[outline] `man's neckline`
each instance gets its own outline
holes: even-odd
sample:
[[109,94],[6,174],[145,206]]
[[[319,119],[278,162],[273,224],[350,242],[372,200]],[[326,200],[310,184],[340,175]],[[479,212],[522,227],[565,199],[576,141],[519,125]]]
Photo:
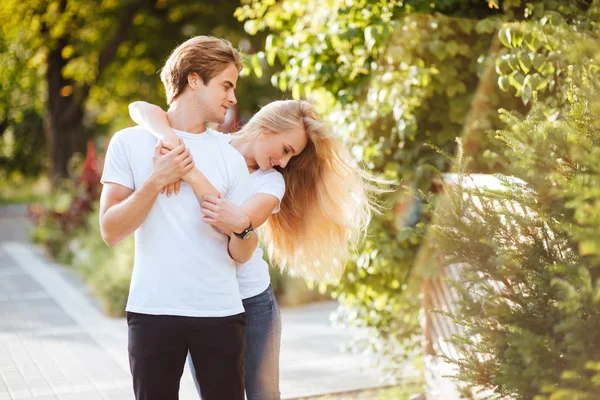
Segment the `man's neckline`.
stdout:
[[183,137],[190,139],[199,139],[207,134],[212,132],[212,130],[208,128],[204,131],[200,133],[193,133],[179,130],[171,128],[173,129],[173,130],[178,136]]

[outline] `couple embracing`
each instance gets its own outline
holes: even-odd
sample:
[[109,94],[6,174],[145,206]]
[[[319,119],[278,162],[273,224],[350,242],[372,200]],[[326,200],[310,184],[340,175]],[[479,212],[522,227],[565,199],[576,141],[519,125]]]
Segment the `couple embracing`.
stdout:
[[101,235],[108,246],[115,246],[127,236],[135,234],[135,258],[127,307],[128,351],[136,400],[177,400],[183,368],[188,359],[200,397],[205,400],[279,400],[279,358],[282,318],[270,283],[269,270],[258,242],[257,227],[271,259],[280,265],[311,276],[337,275],[347,256],[349,243],[363,235],[373,210],[369,195],[378,191],[376,179],[355,166],[340,139],[329,132],[312,105],[304,101],[275,101],[261,108],[239,132],[225,135],[207,128],[207,123],[223,123],[229,107],[236,104],[235,89],[242,66],[240,54],[226,40],[198,35],[174,49],[161,71],[169,111],[141,101],[130,105],[130,115],[140,125],[117,132],[111,140],[105,160],[100,212]]

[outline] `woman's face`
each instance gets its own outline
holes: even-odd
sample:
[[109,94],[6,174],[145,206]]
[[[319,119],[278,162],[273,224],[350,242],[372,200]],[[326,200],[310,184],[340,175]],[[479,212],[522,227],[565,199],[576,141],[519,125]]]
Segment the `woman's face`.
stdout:
[[302,127],[293,130],[280,133],[276,133],[268,131],[261,134],[256,140],[254,147],[254,155],[259,168],[262,170],[267,170],[277,166],[285,168],[291,158],[299,154],[303,151],[307,144],[308,139]]

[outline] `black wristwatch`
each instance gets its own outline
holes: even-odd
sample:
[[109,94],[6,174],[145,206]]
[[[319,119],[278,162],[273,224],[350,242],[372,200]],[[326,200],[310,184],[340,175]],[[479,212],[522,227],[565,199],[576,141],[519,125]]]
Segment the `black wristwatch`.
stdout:
[[233,233],[235,236],[243,240],[248,238],[253,234],[253,230],[252,223],[250,223],[249,227],[240,233],[234,232]]

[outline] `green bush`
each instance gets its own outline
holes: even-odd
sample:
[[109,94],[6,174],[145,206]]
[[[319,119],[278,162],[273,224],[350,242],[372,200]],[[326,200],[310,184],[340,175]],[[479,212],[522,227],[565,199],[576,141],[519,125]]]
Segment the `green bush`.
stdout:
[[86,223],[70,241],[70,247],[72,251],[72,265],[87,280],[93,291],[100,300],[107,315],[116,317],[124,316],[125,312],[134,260],[134,237],[130,236],[117,246],[113,248],[108,247],[103,241],[100,233],[98,204],[96,203],[93,210],[89,215]]
[[296,276],[290,276],[286,271],[282,272],[278,267],[270,266],[271,284],[280,306],[285,307],[293,307],[315,302],[330,300],[331,296],[324,290],[326,288],[320,286]]
[[44,177],[39,177],[25,176],[21,173],[15,171],[9,174],[0,173],[0,205],[5,204],[31,203],[41,200],[49,194],[51,185],[49,180]]
[[450,341],[458,348],[459,358],[452,360],[458,367],[457,378],[469,389],[490,391],[489,399],[507,398],[529,400],[547,400],[568,399],[590,400],[598,398],[600,351],[600,194],[600,81],[598,64],[574,67],[566,83],[565,104],[560,108],[550,108],[547,103],[535,101],[527,117],[503,113],[510,127],[497,133],[506,144],[506,153],[511,162],[509,173],[523,183],[504,178],[505,190],[448,188],[450,200],[440,211],[440,222],[436,243],[448,264],[460,265],[460,281],[454,284],[460,298],[457,310],[448,315],[466,330]]
[[[500,399],[547,400],[569,399],[588,400],[598,399],[600,351],[600,191],[600,101],[597,95],[600,88],[600,59],[596,48],[599,38],[600,2],[572,2],[563,8],[558,2],[528,3],[530,20],[507,25],[499,32],[507,53],[498,62],[503,76],[511,76],[510,88],[531,105],[525,116],[505,111],[500,112],[507,127],[495,133],[503,143],[502,157],[508,161],[505,173],[521,180],[515,181],[503,176],[504,190],[446,188],[449,198],[439,210],[440,222],[435,231],[434,241],[446,263],[460,267],[460,281],[453,282],[460,299],[454,312],[445,314],[466,330],[450,340],[458,351],[458,358],[449,360],[458,366],[456,378],[463,384],[466,395],[485,390],[478,398]],[[540,64],[534,69],[519,57],[535,60],[540,53],[547,69]],[[536,86],[531,79],[520,80],[528,71],[533,75],[546,72]]]
[[[294,98],[304,97],[315,103],[333,131],[346,141],[358,163],[370,172],[401,183],[405,188],[379,199],[385,211],[372,220],[366,242],[360,244],[340,283],[329,288],[340,302],[339,319],[341,323],[370,329],[375,334],[357,344],[355,349],[378,353],[389,375],[396,377],[407,357],[412,357],[420,349],[422,337],[419,317],[420,307],[420,283],[414,268],[431,220],[430,192],[435,169],[447,171],[452,164],[434,148],[450,154],[456,150],[455,139],[473,124],[482,133],[471,141],[476,149],[487,149],[493,147],[493,139],[485,134],[485,129],[502,127],[496,111],[501,104],[510,109],[521,106],[515,97],[497,89],[493,63],[497,54],[492,46],[503,12],[489,7],[486,1],[450,0],[442,2],[430,2],[374,0],[341,2],[333,0],[322,1],[317,8],[311,0],[264,1],[242,2],[236,14],[251,35],[263,30],[269,34],[264,51],[251,56],[247,66],[259,76],[267,63],[278,71],[270,78],[273,84],[283,90],[289,90]],[[481,170],[488,171],[501,165],[502,160],[484,158],[484,151],[474,150]]]

